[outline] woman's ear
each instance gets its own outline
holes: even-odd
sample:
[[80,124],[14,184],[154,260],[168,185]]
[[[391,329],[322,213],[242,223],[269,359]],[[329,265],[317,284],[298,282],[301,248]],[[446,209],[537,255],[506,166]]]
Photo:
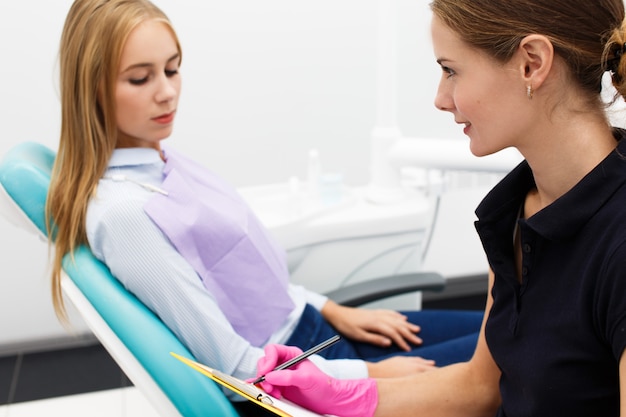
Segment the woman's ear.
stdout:
[[520,43],[518,52],[519,58],[519,67],[523,81],[533,90],[539,89],[548,76],[553,67],[554,59],[554,48],[552,43],[546,36],[534,34],[524,37]]

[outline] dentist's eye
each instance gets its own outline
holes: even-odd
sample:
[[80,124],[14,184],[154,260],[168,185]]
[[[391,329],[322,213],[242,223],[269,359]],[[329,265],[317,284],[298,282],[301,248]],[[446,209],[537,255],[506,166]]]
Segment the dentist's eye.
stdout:
[[456,74],[454,70],[449,67],[445,66],[442,66],[442,71],[447,74],[447,78],[449,78]]

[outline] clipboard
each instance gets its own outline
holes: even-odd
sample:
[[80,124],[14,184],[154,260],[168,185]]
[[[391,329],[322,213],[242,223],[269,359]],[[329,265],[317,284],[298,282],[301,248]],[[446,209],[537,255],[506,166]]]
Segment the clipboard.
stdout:
[[254,385],[193,360],[174,353],[170,352],[172,356],[226,388],[234,392],[279,416],[284,417],[320,417],[322,415],[306,409],[294,403],[273,397]]

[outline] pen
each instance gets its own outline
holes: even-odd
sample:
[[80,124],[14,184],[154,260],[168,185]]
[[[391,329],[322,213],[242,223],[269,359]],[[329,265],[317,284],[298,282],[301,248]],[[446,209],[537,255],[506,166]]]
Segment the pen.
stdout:
[[[284,363],[275,367],[272,371],[276,371],[286,369],[302,361],[312,355],[317,353],[326,348],[332,345],[340,340],[340,335],[335,335],[327,340],[313,347],[299,355]],[[265,380],[265,375],[262,375],[250,383],[253,384],[257,384]]]

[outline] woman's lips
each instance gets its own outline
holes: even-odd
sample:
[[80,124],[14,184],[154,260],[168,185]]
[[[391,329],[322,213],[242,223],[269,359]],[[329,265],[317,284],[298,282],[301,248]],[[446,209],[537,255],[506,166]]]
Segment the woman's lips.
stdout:
[[153,118],[154,121],[161,124],[168,124],[172,122],[174,118],[175,112],[169,112],[171,113],[161,115],[157,117]]

